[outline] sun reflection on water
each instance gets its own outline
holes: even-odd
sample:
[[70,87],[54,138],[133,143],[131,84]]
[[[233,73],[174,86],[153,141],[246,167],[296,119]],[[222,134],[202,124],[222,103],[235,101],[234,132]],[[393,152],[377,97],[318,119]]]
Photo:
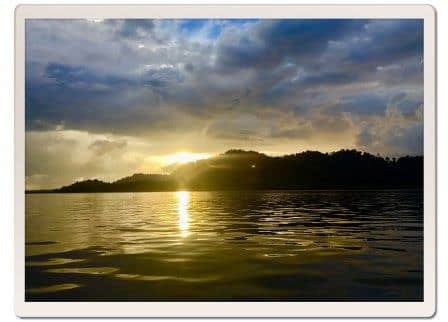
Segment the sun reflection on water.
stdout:
[[188,236],[189,233],[188,228],[189,230],[189,215],[188,211],[189,201],[189,192],[187,191],[179,191],[175,194],[177,195],[178,203],[178,217],[179,215],[178,223],[179,229],[182,237]]

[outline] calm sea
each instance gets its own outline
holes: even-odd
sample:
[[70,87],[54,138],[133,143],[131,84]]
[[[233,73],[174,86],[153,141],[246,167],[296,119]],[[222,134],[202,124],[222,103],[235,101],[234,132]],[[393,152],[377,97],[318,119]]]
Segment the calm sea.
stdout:
[[423,300],[423,191],[368,191],[364,192],[342,191],[240,191],[236,192],[166,192],[144,193],[26,194],[26,300],[74,301],[230,300],[351,301],[368,301]]

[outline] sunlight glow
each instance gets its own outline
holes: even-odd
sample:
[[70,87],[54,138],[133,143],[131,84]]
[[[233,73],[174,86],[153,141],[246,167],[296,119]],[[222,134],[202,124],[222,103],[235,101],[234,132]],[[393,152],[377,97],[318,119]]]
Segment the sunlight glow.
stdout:
[[166,156],[165,159],[166,164],[182,164],[208,158],[210,155],[206,153],[195,153],[183,152],[179,152],[174,154]]
[[188,211],[189,201],[189,192],[187,191],[179,191],[176,193],[178,200],[178,217],[179,215],[178,223],[179,229],[182,237],[186,237],[189,233],[188,228],[189,230],[189,215]]

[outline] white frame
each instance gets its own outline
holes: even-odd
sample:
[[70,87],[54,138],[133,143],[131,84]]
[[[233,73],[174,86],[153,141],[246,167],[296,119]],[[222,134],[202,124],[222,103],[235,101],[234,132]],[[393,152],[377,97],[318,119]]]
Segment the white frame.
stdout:
[[[15,313],[21,317],[429,317],[434,315],[436,310],[436,179],[435,94],[436,90],[435,55],[435,9],[428,5],[18,5],[15,12],[15,250]],[[424,272],[424,301],[420,302],[25,302],[25,216],[24,211],[25,197],[25,100],[24,96],[25,84],[25,22],[27,18],[37,19],[42,18],[174,18],[371,18],[375,19],[388,18],[411,18],[424,19]]]

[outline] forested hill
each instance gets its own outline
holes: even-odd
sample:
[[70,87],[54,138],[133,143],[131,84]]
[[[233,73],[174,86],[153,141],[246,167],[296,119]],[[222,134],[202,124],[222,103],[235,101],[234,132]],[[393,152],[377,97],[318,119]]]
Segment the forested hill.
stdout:
[[423,189],[423,156],[408,156],[395,159],[385,158],[353,150],[342,150],[331,153],[325,153],[310,151],[278,157],[274,157],[252,151],[230,150],[215,157],[185,164],[177,167],[170,175],[146,174],[137,174],[110,183],[97,180],[91,180],[76,182],[68,186],[45,192],[111,192],[199,190],[292,189]]

